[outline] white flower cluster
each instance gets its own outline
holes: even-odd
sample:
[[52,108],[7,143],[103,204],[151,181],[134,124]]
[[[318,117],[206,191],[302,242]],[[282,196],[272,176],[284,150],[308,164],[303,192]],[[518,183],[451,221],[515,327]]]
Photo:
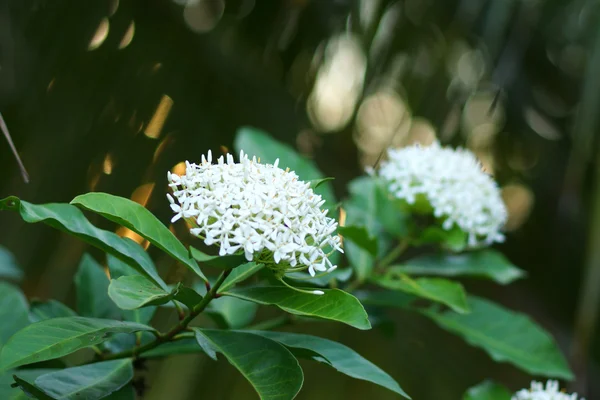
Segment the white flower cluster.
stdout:
[[334,234],[337,224],[334,219],[326,216],[328,211],[320,209],[325,201],[310,188],[309,184],[299,180],[295,173],[278,167],[278,159],[273,165],[260,163],[241,152],[239,163],[235,163],[232,155],[222,156],[213,164],[210,150],[207,157],[202,156],[201,165],[186,163],[186,173],[182,177],[168,172],[168,179],[174,198],[168,195],[172,210],[176,213],[171,222],[183,217],[192,225],[191,233],[203,239],[206,245],[220,245],[220,256],[229,255],[243,251],[247,260],[261,262],[283,273],[307,270],[313,277],[317,271],[328,272],[336,268],[329,260],[325,251],[330,249],[342,252],[339,237]]
[[[523,389],[519,391],[512,396],[512,400],[578,400],[578,393],[568,394],[560,391],[558,381],[549,380],[546,384],[545,389],[542,382],[532,381],[530,389]],[[582,398],[579,400],[586,400]]]
[[456,225],[468,234],[468,247],[476,247],[504,241],[504,235],[500,232],[507,219],[507,213],[497,185],[493,179],[483,171],[475,155],[466,149],[445,148],[436,142],[426,147],[415,145],[403,148],[388,150],[388,160],[382,163],[379,173],[392,194],[412,205],[420,198],[424,197],[432,207],[434,216],[443,221],[442,226],[446,231]]

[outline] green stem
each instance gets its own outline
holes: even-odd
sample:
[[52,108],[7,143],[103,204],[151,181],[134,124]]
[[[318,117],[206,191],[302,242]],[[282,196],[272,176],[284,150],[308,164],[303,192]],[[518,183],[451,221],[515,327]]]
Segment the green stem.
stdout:
[[403,238],[392,251],[385,256],[378,264],[378,268],[381,269],[386,267],[393,262],[404,253],[404,251],[408,248],[409,244],[409,240]]
[[173,300],[172,301],[172,302],[177,310],[179,319],[182,320],[185,318],[185,312],[181,306],[177,301]]
[[231,269],[225,271],[221,274],[216,282],[210,289],[199,303],[195,305],[189,314],[170,330],[163,334],[159,334],[155,340],[142,346],[133,348],[122,352],[107,355],[103,357],[103,360],[111,360],[132,357],[137,357],[141,354],[154,348],[175,338],[180,338],[182,332],[186,330],[190,322],[196,317],[203,312],[208,305],[217,295],[218,290],[230,273]]

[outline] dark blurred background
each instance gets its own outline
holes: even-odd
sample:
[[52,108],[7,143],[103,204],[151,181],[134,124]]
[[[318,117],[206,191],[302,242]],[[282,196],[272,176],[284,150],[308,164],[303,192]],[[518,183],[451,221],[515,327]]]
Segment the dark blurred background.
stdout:
[[[132,198],[148,207],[167,223],[170,213],[165,199],[167,170],[182,170],[184,160],[196,161],[209,149],[231,148],[236,130],[249,125],[262,129],[314,160],[327,176],[333,176],[338,198],[344,198],[346,183],[374,164],[385,147],[434,141],[471,148],[500,183],[510,212],[507,243],[500,247],[515,264],[528,271],[528,279],[506,287],[467,281],[469,291],[491,297],[511,308],[527,312],[556,337],[578,377],[568,388],[586,393],[588,400],[600,398],[600,345],[594,330],[600,294],[600,175],[596,174],[600,99],[600,1],[594,0],[35,0],[0,0],[0,109],[32,181],[25,185],[8,143],[0,139],[0,197],[15,195],[34,203],[67,202],[86,191],[103,191]],[[515,390],[529,385],[530,377],[505,364],[493,364],[487,356],[415,315],[392,313],[390,323],[367,333],[324,323],[300,328],[347,344],[386,370],[416,399],[459,400],[466,388],[490,376]],[[14,214],[1,213],[0,244],[10,249],[26,272],[24,288],[28,296],[73,302],[72,278],[85,245],[42,225],[27,225]],[[146,400],[224,399],[255,398],[249,385],[225,362],[215,363],[200,355],[176,357],[148,365]],[[304,363],[307,381],[299,399],[395,398],[384,389],[348,378],[321,365]],[[120,228],[119,233],[138,239],[133,233]],[[95,220],[104,229],[112,225]]]

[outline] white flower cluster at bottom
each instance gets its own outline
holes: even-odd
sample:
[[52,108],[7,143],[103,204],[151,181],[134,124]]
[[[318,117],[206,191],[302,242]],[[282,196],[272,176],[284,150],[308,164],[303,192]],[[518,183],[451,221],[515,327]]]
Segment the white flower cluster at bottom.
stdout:
[[[567,394],[561,391],[559,385],[558,381],[552,380],[548,380],[545,386],[540,382],[532,381],[530,389],[523,389],[519,391],[512,396],[512,400],[578,400],[578,396],[577,393]],[[579,400],[586,400],[582,398]]]

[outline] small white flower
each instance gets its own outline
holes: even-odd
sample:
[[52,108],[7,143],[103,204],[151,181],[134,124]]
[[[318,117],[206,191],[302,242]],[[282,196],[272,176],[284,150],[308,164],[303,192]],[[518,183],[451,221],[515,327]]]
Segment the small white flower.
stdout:
[[[558,382],[553,380],[548,380],[545,387],[542,382],[532,381],[529,389],[523,389],[519,391],[512,396],[512,400],[577,400],[578,397],[577,393],[569,394],[560,391]],[[586,400],[582,398],[579,400]]]
[[167,195],[174,214],[173,221],[183,217],[192,225],[191,233],[203,239],[206,245],[218,245],[220,256],[243,252],[247,260],[261,262],[280,273],[307,270],[312,277],[319,271],[331,271],[336,268],[328,259],[325,250],[342,251],[339,237],[334,234],[337,227],[335,220],[326,216],[328,210],[320,210],[324,202],[320,195],[315,194],[308,183],[299,180],[294,172],[278,168],[279,159],[272,165],[258,163],[255,158],[251,160],[241,151],[239,163],[235,163],[232,156],[221,157],[213,164],[210,150],[207,157],[202,156],[200,165],[186,163],[186,173],[182,177],[168,172],[169,187],[173,190],[173,196]]
[[465,149],[442,148],[437,142],[427,147],[416,145],[399,149],[388,149],[388,161],[383,162],[378,173],[394,196],[412,205],[420,198],[426,199],[433,209],[433,215],[440,220],[444,229],[449,231],[455,225],[468,234],[468,247],[472,248],[504,241],[504,235],[500,232],[507,219],[507,213],[496,182],[482,170],[481,166],[474,154]]

